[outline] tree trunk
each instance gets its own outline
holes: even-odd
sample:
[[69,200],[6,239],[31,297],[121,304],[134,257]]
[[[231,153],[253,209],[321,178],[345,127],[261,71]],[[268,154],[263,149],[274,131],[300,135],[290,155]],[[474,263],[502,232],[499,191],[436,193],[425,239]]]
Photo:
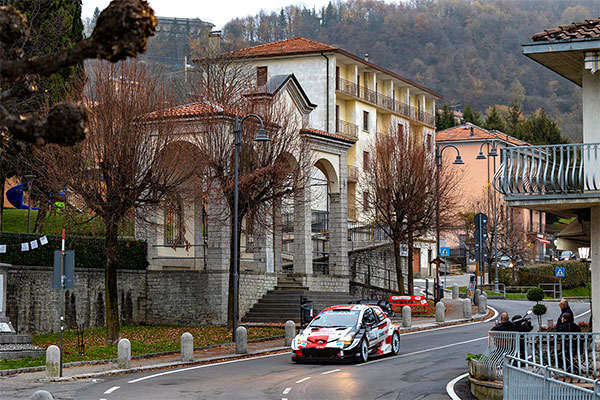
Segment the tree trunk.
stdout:
[[4,200],[4,190],[6,182],[6,177],[1,175],[0,179],[0,183],[3,190],[3,195],[1,196],[0,203],[0,232],[3,232],[3,218]]
[[405,294],[404,279],[402,271],[400,251],[400,240],[394,240],[394,253],[396,269],[398,288],[399,294]]
[[408,294],[413,295],[414,295],[414,278],[413,263],[414,259],[413,250],[414,242],[411,234],[409,238],[408,243],[408,273],[407,277],[408,281]]
[[40,205],[35,222],[33,232],[36,233],[41,233],[45,224],[45,220],[48,212],[48,207],[45,203]]
[[105,273],[105,298],[107,338],[107,343],[117,343],[120,337],[120,325],[118,309],[117,267],[118,228],[118,221],[105,219],[106,230],[105,247],[107,262]]

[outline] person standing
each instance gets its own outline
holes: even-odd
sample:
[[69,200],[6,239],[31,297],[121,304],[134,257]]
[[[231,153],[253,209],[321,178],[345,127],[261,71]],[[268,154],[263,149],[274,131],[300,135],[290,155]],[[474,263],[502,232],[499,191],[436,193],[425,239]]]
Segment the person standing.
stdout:
[[573,312],[570,307],[568,302],[569,301],[564,298],[562,298],[559,304],[560,309],[561,311],[559,316],[557,320],[557,331],[561,331],[561,327],[563,316],[565,313],[569,313],[572,317],[574,315]]

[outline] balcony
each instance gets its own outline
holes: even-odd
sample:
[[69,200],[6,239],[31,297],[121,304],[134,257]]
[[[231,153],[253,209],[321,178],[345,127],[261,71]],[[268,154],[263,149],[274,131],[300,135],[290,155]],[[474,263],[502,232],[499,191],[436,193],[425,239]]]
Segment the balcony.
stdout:
[[404,116],[430,126],[435,126],[435,116],[432,114],[396,100],[390,97],[374,91],[342,78],[336,77],[336,90],[351,96],[362,100]]
[[356,125],[340,119],[336,119],[336,132],[350,139],[357,141],[358,139],[358,126]]
[[354,182],[358,181],[359,172],[357,167],[355,166],[349,165],[347,166],[348,176],[348,181],[354,181]]
[[505,200],[515,205],[531,208],[551,211],[563,209],[570,209],[585,208],[600,201],[600,168],[599,157],[600,143],[584,143],[580,144],[508,147],[502,150],[500,167],[495,174],[493,182],[494,188],[505,195]]

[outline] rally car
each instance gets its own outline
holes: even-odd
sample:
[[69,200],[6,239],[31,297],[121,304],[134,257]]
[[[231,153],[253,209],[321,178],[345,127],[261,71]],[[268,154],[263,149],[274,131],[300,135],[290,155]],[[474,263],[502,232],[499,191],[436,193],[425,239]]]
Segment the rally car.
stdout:
[[350,304],[329,307],[321,311],[293,340],[291,345],[292,353],[291,360],[295,362],[306,360],[357,360],[361,362],[366,362],[370,355],[398,354],[400,346],[399,326],[393,324],[381,307],[371,304]]

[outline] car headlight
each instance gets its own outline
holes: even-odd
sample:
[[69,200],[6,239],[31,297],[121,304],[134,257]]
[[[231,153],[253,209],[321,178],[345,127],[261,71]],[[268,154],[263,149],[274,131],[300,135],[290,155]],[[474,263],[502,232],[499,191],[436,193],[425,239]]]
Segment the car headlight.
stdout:
[[346,335],[342,340],[344,345],[351,345],[353,343],[354,337],[353,335]]
[[299,343],[303,343],[307,341],[307,337],[305,335],[301,334],[300,333],[297,337],[296,335],[296,341]]
[[510,263],[508,267],[511,268],[514,266],[513,263]]

